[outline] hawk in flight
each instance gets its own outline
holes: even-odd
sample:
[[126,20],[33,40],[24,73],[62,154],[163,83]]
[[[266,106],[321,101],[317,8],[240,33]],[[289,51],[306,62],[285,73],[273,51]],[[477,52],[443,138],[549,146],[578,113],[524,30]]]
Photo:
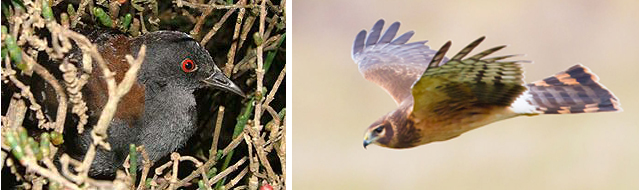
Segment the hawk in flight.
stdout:
[[471,43],[451,58],[444,57],[451,44],[450,40],[437,51],[431,49],[425,45],[426,41],[407,43],[414,33],[410,31],[395,38],[400,24],[396,21],[381,35],[385,20],[378,20],[368,34],[365,29],[356,35],[352,51],[352,58],[358,65],[360,73],[368,80],[380,86],[390,94],[397,104],[398,108],[381,117],[367,129],[364,139],[364,147],[371,144],[392,148],[409,148],[437,141],[443,141],[454,138],[470,130],[501,120],[523,115],[589,113],[596,112],[621,111],[619,100],[598,81],[598,77],[583,65],[577,64],[564,71],[537,82],[525,84],[523,78],[522,61],[505,61],[513,55],[486,58],[506,46],[500,46],[489,49],[469,57],[466,56],[484,40],[483,36]]

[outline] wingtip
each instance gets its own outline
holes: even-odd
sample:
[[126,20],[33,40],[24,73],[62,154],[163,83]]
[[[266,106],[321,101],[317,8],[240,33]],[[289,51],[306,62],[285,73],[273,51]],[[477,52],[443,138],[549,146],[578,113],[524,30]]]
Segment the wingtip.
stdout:
[[360,52],[365,48],[365,42],[367,31],[365,30],[361,30],[356,36],[353,44],[352,55],[354,59],[355,54],[359,53]]
[[430,63],[429,64],[429,68],[432,67],[436,67],[440,65],[439,63],[444,59],[446,53],[450,47],[452,43],[453,42],[449,40],[441,47],[433,57]]
[[381,44],[383,44],[390,43],[396,35],[398,30],[400,26],[400,24],[399,22],[395,22],[391,24],[381,36],[378,42],[376,43]]
[[479,43],[483,42],[486,38],[486,36],[482,36],[477,39],[475,41]]
[[508,46],[506,45],[502,45],[500,46],[494,47],[490,49],[486,50],[483,51],[469,58],[470,59],[478,60],[484,58],[484,57],[489,55],[506,47]]
[[385,24],[385,20],[383,19],[379,19],[381,20],[376,21],[372,28],[370,29],[372,30],[376,29],[380,29],[383,28],[384,24]]
[[442,48],[445,47],[450,47],[452,43],[452,41],[450,40],[446,42],[442,47]]
[[385,22],[382,18],[375,23],[369,32],[367,38],[366,36],[365,45],[368,46],[373,45],[377,43],[381,35],[381,32],[384,26]]
[[410,40],[414,34],[415,32],[411,30],[401,35],[392,41],[391,40],[390,44],[399,45],[404,44]]
[[486,36],[482,36],[472,42],[471,44],[478,44],[482,42],[486,39]]

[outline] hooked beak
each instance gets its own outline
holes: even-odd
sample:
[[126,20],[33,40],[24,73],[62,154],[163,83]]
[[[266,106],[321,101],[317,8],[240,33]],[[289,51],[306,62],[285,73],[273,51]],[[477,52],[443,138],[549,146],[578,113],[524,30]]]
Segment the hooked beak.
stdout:
[[363,144],[364,148],[366,149],[367,146],[373,142],[367,139],[364,139]]
[[370,132],[367,132],[365,135],[363,142],[363,145],[365,149],[366,149],[368,145],[372,144],[376,139],[377,138],[372,138]]
[[214,72],[214,73],[202,81],[203,82],[208,85],[212,87],[221,89],[226,90],[246,98],[246,96],[240,88],[236,85],[227,77],[221,72]]

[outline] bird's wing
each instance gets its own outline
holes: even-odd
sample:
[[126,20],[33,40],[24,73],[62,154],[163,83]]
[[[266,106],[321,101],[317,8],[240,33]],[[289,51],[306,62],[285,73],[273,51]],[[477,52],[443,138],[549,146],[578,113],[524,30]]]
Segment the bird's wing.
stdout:
[[428,66],[428,64],[436,52],[425,45],[426,41],[407,43],[414,33],[413,31],[407,32],[396,38],[395,37],[400,25],[399,21],[394,23],[381,35],[384,23],[384,19],[380,19],[375,24],[368,35],[366,30],[362,30],[356,37],[353,45],[352,54],[352,58],[358,65],[360,73],[368,80],[380,86],[388,92],[393,98],[398,105],[405,99],[410,97],[410,89],[413,84],[422,74]]
[[412,88],[412,94],[414,98],[413,117],[420,118],[436,117],[442,119],[450,117],[458,117],[463,114],[482,114],[472,112],[478,108],[490,108],[494,106],[508,106],[521,94],[527,89],[523,85],[523,72],[519,61],[499,61],[513,56],[512,55],[489,58],[484,57],[505,47],[501,46],[491,48],[469,58],[463,58],[485,39],[481,37],[470,44],[463,49],[449,61],[443,64],[439,63],[451,44],[450,40],[436,53],[428,68]]

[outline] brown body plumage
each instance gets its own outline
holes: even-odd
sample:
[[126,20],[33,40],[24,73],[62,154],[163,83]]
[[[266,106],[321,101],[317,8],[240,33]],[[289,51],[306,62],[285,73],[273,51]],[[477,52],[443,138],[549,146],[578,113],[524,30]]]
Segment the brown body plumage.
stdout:
[[394,39],[399,27],[399,22],[393,23],[384,34],[380,35],[384,23],[381,19],[373,27],[368,35],[364,30],[357,35],[353,48],[353,59],[358,63],[360,71],[366,79],[379,85],[391,95],[398,105],[397,109],[387,114],[375,122],[368,128],[364,140],[364,147],[372,143],[391,148],[409,148],[437,141],[442,141],[454,138],[470,130],[501,120],[521,115],[580,113],[610,111],[621,111],[618,99],[598,82],[598,78],[582,65],[576,65],[563,72],[534,83],[524,84],[521,63],[526,61],[502,61],[513,55],[484,58],[506,46],[500,46],[489,49],[467,58],[468,54],[483,41],[484,37],[475,40],[450,59],[446,58],[445,54],[450,46],[450,40],[437,53],[424,44],[426,41],[406,43],[414,33],[408,32]]

